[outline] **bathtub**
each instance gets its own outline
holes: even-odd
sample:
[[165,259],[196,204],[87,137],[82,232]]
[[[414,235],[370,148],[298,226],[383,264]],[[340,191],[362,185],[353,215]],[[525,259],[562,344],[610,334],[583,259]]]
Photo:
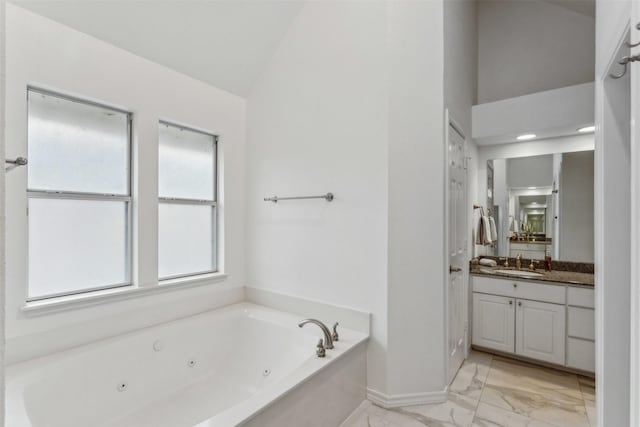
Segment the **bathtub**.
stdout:
[[366,333],[339,328],[340,339],[324,358],[317,358],[314,351],[321,332],[314,324],[301,329],[296,326],[302,317],[247,303],[246,302],[101,341],[48,356],[8,366],[6,372],[6,426],[11,427],[201,427],[261,426],[296,427],[302,426],[337,427],[365,397],[365,357]]

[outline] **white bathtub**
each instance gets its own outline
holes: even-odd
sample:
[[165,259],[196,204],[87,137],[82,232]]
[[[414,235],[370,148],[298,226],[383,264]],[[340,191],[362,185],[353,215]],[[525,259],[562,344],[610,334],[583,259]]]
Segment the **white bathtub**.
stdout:
[[52,355],[9,366],[6,371],[7,387],[6,426],[12,427],[227,427],[242,425],[293,427],[304,426],[335,427],[365,398],[365,334],[340,328],[340,339],[323,360],[315,357],[315,346],[322,332],[313,324],[301,329],[296,326],[301,317],[246,303],[228,307],[80,347]]

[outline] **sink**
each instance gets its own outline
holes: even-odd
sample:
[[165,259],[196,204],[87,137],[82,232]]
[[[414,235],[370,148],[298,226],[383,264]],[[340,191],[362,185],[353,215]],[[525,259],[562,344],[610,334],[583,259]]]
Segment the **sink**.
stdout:
[[535,272],[528,271],[514,270],[501,269],[497,270],[493,270],[494,273],[499,273],[517,276],[524,277],[539,277],[543,276],[543,274]]

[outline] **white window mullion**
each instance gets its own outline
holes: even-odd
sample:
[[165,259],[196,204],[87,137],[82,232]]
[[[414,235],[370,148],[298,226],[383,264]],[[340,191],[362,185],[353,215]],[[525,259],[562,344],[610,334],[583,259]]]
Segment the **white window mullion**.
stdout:
[[133,184],[134,248],[134,272],[135,282],[138,287],[147,287],[157,285],[158,281],[158,197],[158,133],[157,118],[149,114],[141,113],[136,116],[136,123],[133,129],[133,145],[134,149],[133,162],[134,177]]

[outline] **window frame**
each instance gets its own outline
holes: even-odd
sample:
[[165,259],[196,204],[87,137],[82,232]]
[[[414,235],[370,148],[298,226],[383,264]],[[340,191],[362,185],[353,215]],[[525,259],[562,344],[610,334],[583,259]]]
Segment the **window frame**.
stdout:
[[[213,160],[213,200],[169,197],[160,197],[160,192],[158,187],[158,212],[161,204],[180,204],[194,206],[209,206],[212,211],[212,233],[211,237],[212,249],[212,257],[213,269],[209,270],[173,275],[164,277],[160,276],[160,271],[159,248],[158,251],[158,281],[160,286],[171,281],[182,279],[189,278],[211,274],[220,273],[219,260],[219,244],[218,240],[219,214],[218,198],[219,190],[218,186],[219,180],[219,153],[218,149],[219,135],[192,127],[186,126],[167,120],[158,120],[158,126],[165,126],[177,128],[184,131],[194,132],[200,134],[213,138],[213,148],[212,152]],[[159,240],[160,232],[160,225],[158,220],[158,228],[157,235]],[[158,136],[158,150],[160,147],[160,141]],[[158,182],[160,172],[158,169]]]
[[[86,192],[33,189],[29,187],[28,173],[26,183],[27,205],[27,240],[26,302],[28,303],[68,296],[79,295],[104,290],[133,286],[133,202],[132,191],[133,161],[132,155],[133,141],[133,113],[104,104],[32,86],[27,86],[27,121],[26,144],[28,152],[29,142],[28,122],[30,117],[29,112],[29,97],[31,93],[39,94],[85,105],[96,107],[125,115],[127,127],[126,131],[127,141],[127,177],[126,194],[118,194]],[[68,200],[111,201],[125,203],[125,282],[81,289],[76,291],[61,292],[30,297],[29,265],[30,261],[28,256],[29,240],[29,200],[34,198]]]

